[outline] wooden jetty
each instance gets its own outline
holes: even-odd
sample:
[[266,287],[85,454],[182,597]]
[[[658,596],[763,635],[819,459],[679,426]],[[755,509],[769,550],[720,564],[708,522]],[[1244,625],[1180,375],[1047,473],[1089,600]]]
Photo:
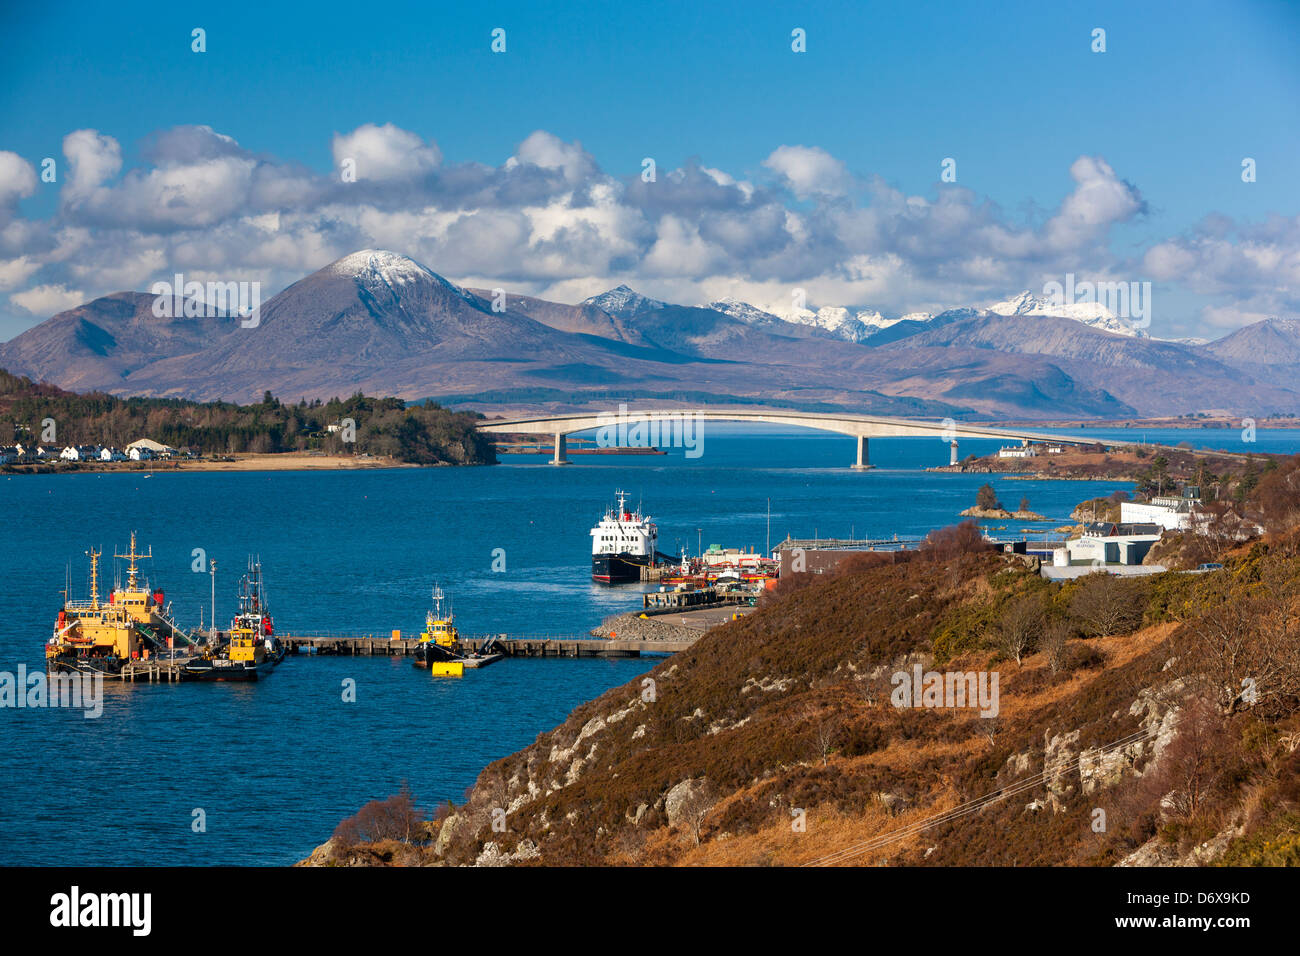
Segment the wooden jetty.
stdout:
[[[654,655],[675,653],[693,645],[695,639],[679,641],[631,640],[549,635],[483,635],[460,639],[460,643],[466,651],[502,655],[506,657],[633,658],[646,654]],[[365,656],[411,656],[420,642],[416,639],[367,634],[300,633],[278,636],[290,654],[311,653],[326,655]]]

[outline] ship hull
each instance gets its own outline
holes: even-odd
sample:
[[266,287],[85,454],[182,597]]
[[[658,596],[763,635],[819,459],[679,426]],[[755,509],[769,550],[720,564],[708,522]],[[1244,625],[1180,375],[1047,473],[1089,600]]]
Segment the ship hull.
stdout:
[[648,558],[624,553],[620,554],[605,554],[593,555],[592,566],[592,579],[598,583],[609,584],[640,582],[641,569],[650,563]]
[[412,659],[413,666],[420,668],[429,668],[432,664],[449,662],[454,660],[456,656],[452,650],[432,642],[422,642],[416,648]]
[[227,662],[215,661],[190,664],[184,672],[188,679],[207,681],[255,681],[268,675],[279,662],[280,658],[269,658],[258,664],[249,664],[245,662],[236,662],[232,665],[221,666]]

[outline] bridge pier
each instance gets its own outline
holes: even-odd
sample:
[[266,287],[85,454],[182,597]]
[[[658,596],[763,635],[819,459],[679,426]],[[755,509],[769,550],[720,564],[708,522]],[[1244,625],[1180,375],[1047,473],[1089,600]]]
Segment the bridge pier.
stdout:
[[950,465],[957,465],[959,460],[958,451],[958,443],[955,439],[950,442]]
[[869,439],[865,436],[857,436],[856,440],[857,446],[857,456],[856,463],[851,466],[853,470],[868,470],[873,467],[869,462]]
[[554,437],[554,456],[550,463],[553,465],[566,465],[571,463],[566,457],[567,447],[567,440],[565,434],[557,432]]

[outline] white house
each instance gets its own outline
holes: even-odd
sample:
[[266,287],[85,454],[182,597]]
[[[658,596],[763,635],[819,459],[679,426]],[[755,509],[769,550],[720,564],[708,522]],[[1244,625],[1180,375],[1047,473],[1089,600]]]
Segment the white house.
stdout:
[[84,445],[79,446],[75,445],[70,445],[63,449],[59,457],[64,460],[75,461],[86,461],[99,459],[101,450],[98,446]]
[[148,448],[136,445],[128,446],[128,455],[131,461],[145,461],[154,459],[154,455]]
[[99,460],[106,462],[119,461],[127,460],[128,456],[115,448],[105,447],[100,450]]
[[1002,459],[1017,459],[1033,457],[1037,457],[1038,452],[1034,446],[1028,446],[1016,447],[1004,447],[999,450],[998,457]]

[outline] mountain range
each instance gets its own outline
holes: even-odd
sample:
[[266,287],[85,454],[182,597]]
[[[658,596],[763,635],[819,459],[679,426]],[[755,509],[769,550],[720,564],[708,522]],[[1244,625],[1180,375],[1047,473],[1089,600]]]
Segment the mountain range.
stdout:
[[757,404],[921,417],[1046,419],[1175,415],[1201,411],[1258,417],[1300,411],[1300,322],[1289,318],[1260,321],[1209,344],[1157,341],[1130,328],[1098,306],[1057,308],[1025,292],[996,306],[884,317],[872,309],[765,309],[729,297],[694,307],[658,301],[623,285],[575,305],[458,286],[403,254],[362,249],[295,282],[263,304],[257,326],[248,329],[236,317],[157,317],[151,294],[120,291],[58,314],[0,346],[0,367],[66,388],[129,395],[253,401],[269,390],[287,400],[365,393],[498,409],[570,409],[622,400]]

